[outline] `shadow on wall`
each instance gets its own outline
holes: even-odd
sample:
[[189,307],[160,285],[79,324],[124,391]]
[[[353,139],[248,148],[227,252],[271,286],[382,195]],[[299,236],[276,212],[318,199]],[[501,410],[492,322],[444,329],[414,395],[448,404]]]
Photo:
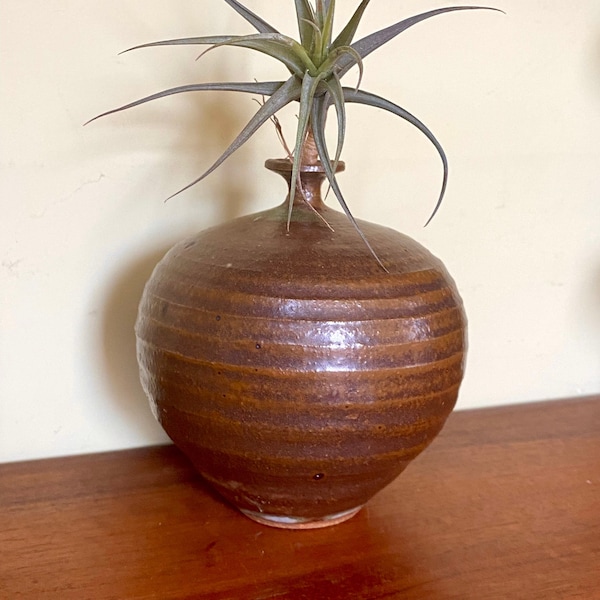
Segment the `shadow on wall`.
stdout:
[[[172,122],[173,128],[180,128],[182,133],[169,149],[170,156],[181,157],[182,162],[189,166],[176,172],[165,170],[164,177],[168,179],[166,187],[171,194],[177,192],[198,178],[216,161],[235,139],[257,109],[256,96],[242,93],[209,91],[191,93],[186,96],[193,104],[186,106]],[[246,152],[255,138],[251,138],[247,145],[238,150],[205,179],[215,193],[213,197],[206,197],[202,192],[203,180],[191,187],[189,197],[187,190],[169,201],[174,202],[196,197],[197,201],[210,202],[213,208],[217,208],[217,219],[221,222],[240,216],[246,212],[245,207],[255,194],[254,179],[243,175],[251,169],[262,170],[262,163],[255,155],[250,166],[250,155]],[[212,81],[229,81],[233,79],[224,57],[218,70],[206,76]],[[202,229],[207,225],[197,222],[197,229]],[[268,122],[263,128],[270,127]],[[190,161],[193,166],[189,168]]]
[[[138,306],[145,284],[157,263],[169,249],[168,247],[149,248],[142,258],[122,266],[109,289],[103,312],[102,338],[105,373],[111,388],[111,395],[125,419],[137,429],[138,435],[152,443],[167,439],[153,417],[139,381],[134,330]],[[174,127],[181,129],[182,134],[170,148],[171,157],[185,161],[190,156],[197,157],[198,173],[192,176],[192,180],[215,161],[244,126],[245,120],[232,112],[220,93],[196,94],[197,101],[192,108],[179,104],[176,118],[167,117]],[[215,198],[198,198],[199,202],[217,202],[217,222],[222,222],[241,215],[254,192],[252,182],[243,177],[232,177],[232,171],[226,166],[210,175]],[[166,167],[158,176],[159,180],[167,180],[174,192],[190,182],[180,169],[176,173]],[[182,239],[192,231],[197,231],[214,224],[214,213],[210,223],[192,222],[188,231],[181,234]],[[160,118],[161,111],[147,111],[148,121],[143,120],[137,125],[152,128],[154,119]],[[193,193],[186,199],[184,193],[170,202],[182,202],[181,210],[194,213],[185,203],[193,201]],[[245,165],[240,164],[241,154],[236,160],[236,172],[245,171]],[[218,76],[220,80],[228,80],[226,66]],[[161,110],[173,112],[166,104]],[[250,96],[244,96],[247,102],[251,102]],[[168,103],[168,99],[162,99],[161,103]],[[154,171],[153,180],[158,175]],[[162,189],[162,181],[157,183]]]
[[104,367],[111,390],[111,396],[118,405],[119,411],[128,422],[133,425],[140,437],[157,442],[162,438],[166,441],[166,437],[151,413],[148,402],[139,381],[134,330],[138,306],[145,284],[156,264],[169,248],[163,248],[147,255],[142,259],[125,265],[115,279],[109,292],[104,307],[102,323],[102,355],[104,359]]

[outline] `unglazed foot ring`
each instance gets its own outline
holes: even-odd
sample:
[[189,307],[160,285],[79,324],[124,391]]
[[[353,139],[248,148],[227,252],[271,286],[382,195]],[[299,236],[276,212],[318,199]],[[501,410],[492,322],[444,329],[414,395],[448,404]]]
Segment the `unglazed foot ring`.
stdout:
[[284,529],[315,529],[327,527],[339,524],[350,519],[358,513],[363,506],[359,506],[349,510],[319,518],[303,517],[294,517],[277,515],[273,515],[242,509],[239,510],[249,518],[263,525]]

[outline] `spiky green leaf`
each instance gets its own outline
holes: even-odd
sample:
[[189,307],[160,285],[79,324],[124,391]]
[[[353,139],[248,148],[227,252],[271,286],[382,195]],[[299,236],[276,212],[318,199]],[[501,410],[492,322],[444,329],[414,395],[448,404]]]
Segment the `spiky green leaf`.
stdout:
[[334,0],[316,0],[316,12],[317,22],[320,28],[324,30],[327,13],[330,12],[330,7]]
[[313,47],[314,43],[315,30],[316,26],[315,15],[309,0],[295,0],[296,13],[300,38],[302,44],[309,53]]
[[266,122],[281,109],[292,102],[300,99],[301,85],[296,77],[292,76],[270,96],[226,150],[223,153],[203,174],[171,196],[172,197],[188,189],[202,180],[214,171],[228,158],[236,151]]
[[363,0],[358,7],[348,23],[336,38],[331,45],[331,49],[343,46],[347,46],[351,44],[363,15],[364,12],[371,0]]
[[239,82],[223,83],[220,82],[216,83],[194,84],[174,87],[145,97],[117,108],[105,112],[91,119],[85,123],[86,125],[102,117],[129,109],[154,100],[177,94],[201,91],[231,91],[258,94],[262,96],[271,96],[282,86],[284,82]]
[[145,48],[162,46],[185,45],[210,45],[211,49],[223,46],[236,46],[254,50],[268,55],[280,61],[292,72],[300,76],[308,69],[315,71],[315,67],[303,47],[290,37],[277,33],[267,33],[244,36],[232,35],[191,37],[157,41],[132,47],[124,52]]
[[338,163],[340,159],[346,132],[346,119],[345,100],[343,88],[338,77],[334,76],[325,82],[331,100],[335,108],[337,119],[337,140],[336,151],[333,162],[333,171],[336,172]]
[[229,40],[214,44],[214,48],[222,46],[236,46],[251,49],[268,55],[280,61],[293,73],[301,77],[307,70],[316,74],[316,68],[309,55],[303,46],[293,39],[287,36],[280,34],[256,34],[248,36],[231,36]]
[[333,73],[338,74],[340,63],[345,64],[345,60],[348,55],[359,66],[359,78],[356,86],[358,89],[363,76],[363,64],[362,59],[355,49],[351,46],[341,46],[331,51],[328,56],[326,61],[321,65],[320,70],[328,75]]
[[322,30],[322,37],[320,55],[321,59],[326,56],[328,49],[331,44],[335,9],[335,0],[331,0],[330,2],[324,4],[323,10],[325,11]]
[[239,14],[251,24],[260,33],[278,33],[278,31],[260,17],[248,9],[236,0],[223,0],[229,5]]
[[434,146],[438,152],[441,158],[443,166],[443,176],[441,190],[437,202],[431,215],[425,225],[427,225],[436,214],[441,204],[446,191],[448,176],[448,163],[446,155],[441,145],[431,131],[416,117],[406,110],[386,99],[362,90],[358,90],[347,88],[343,89],[345,101],[357,103],[382,109],[388,111],[405,120],[414,126],[426,136]]
[[327,147],[324,128],[329,99],[325,96],[319,96],[313,103],[311,119],[315,143],[322,164],[324,168],[329,183],[342,209],[364,243],[369,251],[383,270],[387,272],[387,269],[380,259],[368,240],[350,210],[344,198],[336,178],[335,172],[332,165]]
[[[371,53],[379,48],[394,38],[401,33],[414,25],[432,17],[446,13],[457,11],[472,10],[490,10],[502,12],[499,9],[481,6],[455,6],[432,10],[403,20],[388,27],[371,34],[352,44],[352,46],[363,59]],[[340,77],[357,63],[349,54],[342,63],[341,61],[339,73]]]
[[119,54],[124,54],[135,50],[156,47],[167,46],[190,45],[212,45],[225,42],[235,36],[223,35],[219,35],[217,36],[212,36],[192,37],[182,38],[163,40],[137,45],[120,52]]
[[296,186],[299,176],[302,159],[302,152],[311,116],[311,111],[316,93],[323,76],[313,77],[307,72],[303,79],[301,89],[297,131],[295,143],[291,180],[292,184],[290,188],[289,201],[288,228],[291,221],[292,210],[295,197]]

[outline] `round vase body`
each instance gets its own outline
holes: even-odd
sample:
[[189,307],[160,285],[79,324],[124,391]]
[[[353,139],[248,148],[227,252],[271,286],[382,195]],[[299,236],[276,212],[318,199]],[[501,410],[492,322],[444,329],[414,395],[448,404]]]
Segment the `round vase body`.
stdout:
[[288,203],[208,229],[172,248],[155,269],[141,300],[136,330],[141,379],[155,415],[173,441],[186,454],[203,477],[229,501],[255,520],[282,527],[311,527],[329,525],[350,517],[377,492],[394,480],[437,435],[454,406],[463,373],[466,323],[461,300],[454,284],[441,262],[415,241],[391,229],[360,221],[360,227],[388,271],[381,268],[344,214],[316,202],[317,209],[304,203],[296,205],[287,231]]

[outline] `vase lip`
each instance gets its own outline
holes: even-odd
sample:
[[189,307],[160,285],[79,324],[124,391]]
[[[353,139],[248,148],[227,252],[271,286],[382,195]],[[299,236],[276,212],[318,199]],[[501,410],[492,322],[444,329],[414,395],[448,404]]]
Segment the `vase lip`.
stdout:
[[[272,171],[280,173],[291,173],[293,166],[293,164],[291,160],[287,158],[279,158],[277,159],[267,159],[265,162],[265,167]],[[325,170],[322,164],[300,164],[300,173],[316,173],[325,174]],[[342,161],[338,161],[336,172],[340,172],[345,170],[345,163]]]

